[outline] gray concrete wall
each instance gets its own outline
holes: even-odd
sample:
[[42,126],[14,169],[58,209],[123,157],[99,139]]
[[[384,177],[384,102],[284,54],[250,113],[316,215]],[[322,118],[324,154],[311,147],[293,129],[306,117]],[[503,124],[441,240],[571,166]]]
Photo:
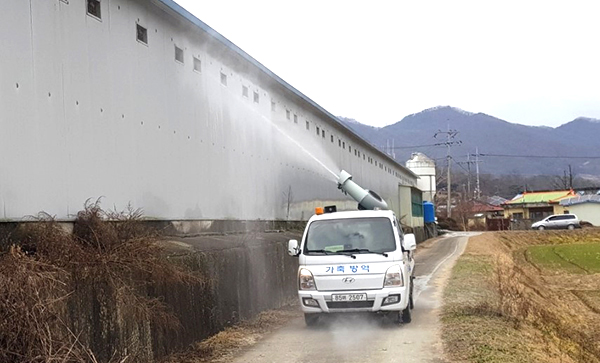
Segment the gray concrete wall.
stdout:
[[[342,125],[331,115],[218,34],[168,0],[101,0],[101,20],[86,13],[85,1],[39,0],[4,0],[0,17],[0,130],[0,220],[18,220],[43,210],[62,220],[71,220],[86,199],[103,196],[103,206],[123,210],[130,203],[150,217],[160,220],[247,220],[306,219],[312,215],[314,206],[333,202],[343,209],[356,208],[356,203],[337,191],[333,176],[319,162],[336,173],[343,169],[349,171],[360,185],[376,191],[398,212],[398,183],[414,185],[416,180],[413,174]],[[148,30],[148,44],[136,40],[137,24]],[[183,63],[175,60],[175,46],[183,50]]]
[[170,284],[147,286],[144,292],[151,296],[158,297],[168,305],[181,322],[181,329],[173,330],[163,325],[125,317],[120,306],[115,303],[115,292],[109,290],[102,281],[77,281],[70,304],[71,328],[80,335],[81,342],[90,347],[100,362],[108,362],[111,357],[123,357],[129,354],[134,362],[152,362],[163,356],[185,348],[190,344],[208,337],[241,320],[250,318],[262,311],[282,306],[297,297],[297,259],[287,255],[287,241],[291,238],[301,238],[300,233],[259,233],[240,235],[220,235],[191,238],[178,238],[167,241],[167,248],[174,263],[186,265],[199,275],[206,277],[207,285]]

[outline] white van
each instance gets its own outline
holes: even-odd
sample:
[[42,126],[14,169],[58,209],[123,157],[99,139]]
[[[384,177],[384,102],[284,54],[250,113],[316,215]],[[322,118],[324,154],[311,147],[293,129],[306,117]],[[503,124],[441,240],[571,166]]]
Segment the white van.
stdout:
[[415,235],[411,234],[404,235],[393,211],[385,210],[366,210],[328,213],[314,216],[309,219],[300,244],[297,240],[289,240],[288,252],[291,256],[299,256],[298,293],[307,326],[316,324],[320,315],[324,313],[353,312],[383,312],[394,321],[407,323],[411,321],[411,310],[413,306],[413,291],[414,251],[416,247]]
[[536,222],[532,224],[532,229],[544,230],[547,229],[567,229],[572,230],[576,228],[581,228],[580,221],[576,215],[572,214],[561,214],[557,215],[552,215],[547,217],[540,221]]

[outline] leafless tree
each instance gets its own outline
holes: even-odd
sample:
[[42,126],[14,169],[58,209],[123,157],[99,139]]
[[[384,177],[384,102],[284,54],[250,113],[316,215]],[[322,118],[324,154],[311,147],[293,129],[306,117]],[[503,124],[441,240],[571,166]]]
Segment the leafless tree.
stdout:
[[568,173],[567,170],[563,170],[563,176],[555,176],[552,182],[552,184],[553,188],[557,189],[561,189],[565,190],[574,188],[573,187],[573,180],[574,178],[571,165],[568,165]]
[[469,218],[472,217],[474,204],[472,200],[460,200],[456,206],[453,211],[453,217],[461,228],[465,231],[469,231]]
[[291,185],[289,185],[287,191],[283,192],[284,198],[286,205],[286,220],[289,220],[290,214],[291,205],[293,202],[293,193]]

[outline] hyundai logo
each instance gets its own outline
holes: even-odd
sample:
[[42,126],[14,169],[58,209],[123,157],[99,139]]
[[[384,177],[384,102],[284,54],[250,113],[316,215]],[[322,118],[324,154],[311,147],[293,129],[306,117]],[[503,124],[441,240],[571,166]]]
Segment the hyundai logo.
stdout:
[[356,280],[352,277],[346,277],[342,279],[343,282],[347,284],[353,283]]

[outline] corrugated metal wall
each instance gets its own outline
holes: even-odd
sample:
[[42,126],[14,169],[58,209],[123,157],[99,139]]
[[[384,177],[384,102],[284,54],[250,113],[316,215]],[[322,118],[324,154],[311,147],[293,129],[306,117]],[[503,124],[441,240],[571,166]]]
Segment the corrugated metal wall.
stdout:
[[[395,210],[399,211],[398,183],[414,185],[414,176],[333,120],[322,110],[262,71],[242,56],[158,1],[101,0],[101,20],[86,13],[86,0],[3,0],[0,15],[0,181],[0,219],[13,220],[45,210],[60,219],[70,219],[87,198],[103,197],[103,207],[124,209],[128,203],[144,209],[146,215],[163,219],[286,219],[289,199],[291,219],[308,218],[316,204],[335,203],[344,208],[354,208],[356,203],[336,190],[335,177],[304,152],[303,147],[336,173],[342,168],[353,174],[356,182],[381,194]],[[136,40],[136,24],[147,29],[148,44]],[[183,62],[175,61],[175,46],[183,50]]]

